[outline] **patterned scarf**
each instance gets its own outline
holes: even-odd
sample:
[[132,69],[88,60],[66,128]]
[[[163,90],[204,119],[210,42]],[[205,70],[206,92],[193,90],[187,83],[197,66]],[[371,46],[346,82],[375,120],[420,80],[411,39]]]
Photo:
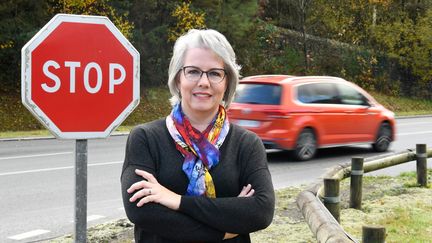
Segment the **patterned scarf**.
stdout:
[[172,113],[166,117],[166,124],[169,131],[176,144],[176,148],[181,152],[185,159],[182,167],[189,180],[189,184],[187,190],[186,195],[194,195],[199,196],[204,195],[212,198],[216,198],[216,190],[209,170],[219,163],[219,149],[227,135],[229,130],[229,121],[223,106],[219,106],[219,111],[211,123],[202,133],[198,130],[192,127],[190,123],[181,110],[181,104],[178,104],[173,107]]

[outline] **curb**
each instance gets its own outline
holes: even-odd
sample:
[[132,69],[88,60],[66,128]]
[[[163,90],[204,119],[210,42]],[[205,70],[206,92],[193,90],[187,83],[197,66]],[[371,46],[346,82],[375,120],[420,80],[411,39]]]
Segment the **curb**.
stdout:
[[[56,137],[52,136],[41,136],[39,137],[23,137],[5,138],[0,138],[0,142],[21,141],[34,140],[47,140],[56,139]],[[114,133],[109,136],[109,137],[114,136],[125,136],[129,134],[129,132],[114,132]],[[64,140],[68,140],[66,139],[61,139]],[[101,138],[97,138],[95,139],[99,139]],[[70,140],[72,140],[71,138]]]

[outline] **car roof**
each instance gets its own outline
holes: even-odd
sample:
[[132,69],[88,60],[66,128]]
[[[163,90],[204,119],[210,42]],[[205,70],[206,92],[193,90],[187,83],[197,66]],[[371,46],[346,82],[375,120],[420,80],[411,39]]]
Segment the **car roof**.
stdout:
[[252,83],[250,82],[263,83],[268,83],[277,84],[288,83],[292,84],[316,82],[328,81],[337,82],[347,82],[347,81],[343,79],[338,77],[328,76],[303,76],[283,75],[279,75],[275,74],[277,75],[258,75],[245,77],[240,80],[241,84],[243,82]]

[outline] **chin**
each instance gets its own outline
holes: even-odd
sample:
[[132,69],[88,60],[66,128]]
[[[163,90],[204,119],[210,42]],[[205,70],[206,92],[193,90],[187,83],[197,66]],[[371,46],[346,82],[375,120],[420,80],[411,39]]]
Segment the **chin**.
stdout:
[[211,105],[199,104],[198,105],[192,106],[192,109],[197,112],[205,112],[214,111],[218,106]]

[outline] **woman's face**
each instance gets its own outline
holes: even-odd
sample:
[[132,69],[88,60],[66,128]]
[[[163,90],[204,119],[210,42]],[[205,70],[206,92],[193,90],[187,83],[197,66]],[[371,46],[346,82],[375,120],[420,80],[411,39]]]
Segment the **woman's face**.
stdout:
[[192,48],[186,51],[184,62],[184,67],[194,67],[186,69],[188,73],[193,75],[200,72],[199,70],[204,71],[215,70],[207,75],[203,73],[200,79],[194,81],[185,77],[184,69],[180,71],[180,76],[178,85],[180,92],[183,112],[187,115],[192,116],[200,116],[204,115],[213,116],[216,112],[223,98],[227,85],[227,79],[226,75],[220,83],[211,82],[208,78],[208,76],[215,76],[222,75],[223,78],[224,73],[216,69],[224,69],[224,61],[209,49],[203,48]]

